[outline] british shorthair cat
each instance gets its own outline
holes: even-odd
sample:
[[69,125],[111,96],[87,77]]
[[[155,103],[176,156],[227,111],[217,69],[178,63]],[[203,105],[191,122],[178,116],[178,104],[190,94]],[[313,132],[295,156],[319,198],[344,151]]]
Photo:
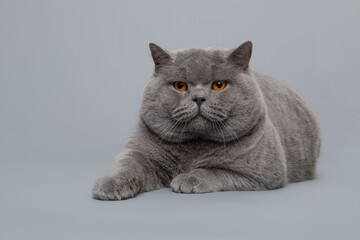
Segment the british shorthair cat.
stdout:
[[95,199],[106,200],[117,200],[131,198],[142,192],[168,187],[178,193],[205,193],[217,191],[243,191],[268,190],[282,188],[289,182],[303,181],[314,178],[316,162],[319,155],[320,145],[320,136],[318,123],[313,113],[305,103],[293,90],[269,77],[252,71],[249,66],[253,43],[249,41],[232,50],[217,48],[198,49],[194,48],[171,51],[165,50],[150,42],[150,49],[155,65],[154,72],[144,91],[138,124],[119,155],[115,159],[108,175],[95,181],[92,193]]

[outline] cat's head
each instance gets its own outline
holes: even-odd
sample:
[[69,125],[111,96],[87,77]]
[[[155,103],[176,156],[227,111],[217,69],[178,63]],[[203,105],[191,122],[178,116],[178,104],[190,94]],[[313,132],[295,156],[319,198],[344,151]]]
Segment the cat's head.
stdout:
[[249,62],[252,50],[252,42],[246,42],[233,50],[215,48],[201,49],[192,48],[173,51],[164,50],[155,44],[149,43],[151,52],[155,65],[155,69],[151,79],[145,88],[140,115],[148,127],[162,139],[174,142],[180,142],[192,139],[207,139],[221,142],[233,140],[247,133],[256,123],[263,112],[263,99],[256,81],[249,67]]

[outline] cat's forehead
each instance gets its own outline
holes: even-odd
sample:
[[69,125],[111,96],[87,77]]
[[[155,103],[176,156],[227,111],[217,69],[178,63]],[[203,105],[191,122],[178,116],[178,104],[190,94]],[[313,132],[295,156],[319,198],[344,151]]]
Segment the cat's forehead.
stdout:
[[178,50],[173,52],[173,66],[185,71],[186,77],[188,81],[193,82],[206,82],[210,80],[214,70],[214,66],[217,66],[225,62],[228,55],[229,50],[225,49],[213,48],[204,49],[196,48],[186,49]]
[[225,61],[229,51],[228,49],[218,48],[204,48],[206,49],[198,48],[189,48],[187,49],[183,49],[172,51],[174,59],[173,64],[179,66],[193,66],[195,65],[200,67],[203,66],[207,66],[210,64],[214,65],[223,63]]

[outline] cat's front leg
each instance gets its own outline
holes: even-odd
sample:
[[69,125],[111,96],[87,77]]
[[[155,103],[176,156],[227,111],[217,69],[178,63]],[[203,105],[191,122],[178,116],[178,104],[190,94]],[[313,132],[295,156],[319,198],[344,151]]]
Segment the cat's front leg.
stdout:
[[284,174],[282,171],[267,174],[267,180],[265,176],[245,175],[234,171],[215,168],[199,168],[188,172],[180,174],[174,178],[170,184],[174,192],[181,193],[204,193],[220,191],[228,191],[243,190],[248,191],[267,190],[280,188],[284,186],[286,182]]
[[94,199],[105,200],[121,200],[130,198],[134,197],[139,191],[141,182],[135,179],[130,180],[129,178],[125,178],[120,176],[106,176],[96,180],[93,188],[92,193]]
[[178,174],[171,182],[170,185],[173,191],[179,193],[206,193],[211,192],[220,191],[221,187],[218,182],[213,179],[212,173],[205,169],[195,169],[189,172]]
[[126,154],[122,153],[117,156],[114,161],[109,174],[102,178],[96,180],[92,192],[93,198],[101,200],[121,200],[135,197],[139,193],[160,188],[161,186],[155,173],[151,171],[151,167],[144,157],[142,159],[141,154],[127,153]]

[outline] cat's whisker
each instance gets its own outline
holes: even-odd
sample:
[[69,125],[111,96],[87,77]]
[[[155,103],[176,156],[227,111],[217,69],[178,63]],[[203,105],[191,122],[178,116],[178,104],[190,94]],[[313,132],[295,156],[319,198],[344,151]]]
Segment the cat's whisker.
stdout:
[[231,141],[236,142],[237,142],[237,138],[236,135],[231,132],[231,129],[229,129],[225,122],[219,122],[219,124],[221,124],[224,128],[228,134],[231,139]]
[[166,137],[167,134],[175,128],[178,123],[180,123],[180,121],[176,121],[175,123],[170,125],[166,127],[159,133],[157,137],[154,141],[155,144],[159,138],[163,143],[164,139],[162,138]]
[[183,139],[184,131],[187,124],[187,122],[184,122],[183,128],[182,128],[180,141],[184,140]]
[[226,145],[226,143],[222,129],[220,127],[217,122],[211,121],[216,126],[216,130],[220,132],[222,136],[223,140],[224,148],[225,149],[224,156],[223,156],[225,159],[227,150]]
[[[239,141],[237,136],[235,135],[237,134],[234,134],[226,123],[227,122],[220,121],[219,122],[225,129],[232,141],[238,142]],[[215,105],[219,108],[217,109],[221,109],[222,112],[227,112],[221,105],[217,104]],[[237,98],[238,100],[239,95]]]
[[[177,137],[179,135],[181,127],[184,126],[182,125],[187,123],[180,121],[178,121],[179,125],[178,123],[177,125],[174,129],[173,131],[176,133],[174,134],[173,135],[169,140],[172,140],[173,137]],[[183,138],[180,138],[180,142],[182,139]]]

